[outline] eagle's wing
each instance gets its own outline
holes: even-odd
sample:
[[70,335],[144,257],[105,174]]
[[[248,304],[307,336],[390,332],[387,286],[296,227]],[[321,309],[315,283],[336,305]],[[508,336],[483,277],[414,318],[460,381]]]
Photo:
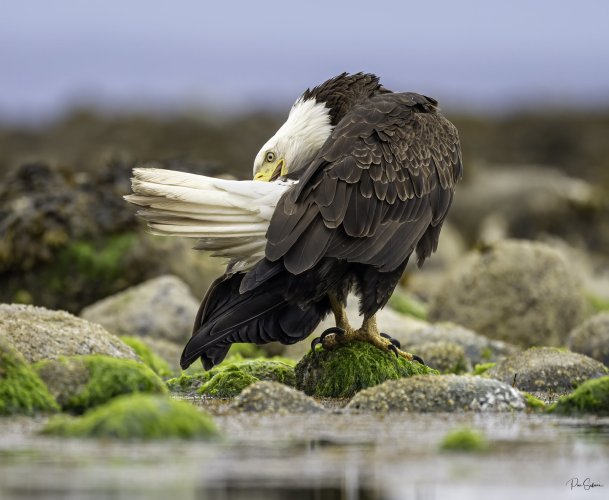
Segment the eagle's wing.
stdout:
[[389,93],[376,96],[353,108],[339,123],[322,148],[317,158],[303,174],[298,185],[282,196],[273,214],[267,234],[266,258],[271,261],[282,259],[285,266],[292,274],[299,274],[311,268],[326,256],[376,266],[382,273],[396,270],[416,248],[420,263],[436,249],[440,229],[452,200],[454,185],[462,174],[461,152],[456,128],[436,111],[436,101],[421,95],[410,93],[397,94]]
[[146,220],[152,233],[198,238],[196,248],[212,251],[214,255],[233,260],[233,270],[245,269],[253,265],[263,257],[266,243],[265,234],[277,202],[288,188],[285,184],[218,179],[200,175],[153,168],[135,168],[132,183],[133,195],[124,196],[126,200],[141,207],[137,214]]

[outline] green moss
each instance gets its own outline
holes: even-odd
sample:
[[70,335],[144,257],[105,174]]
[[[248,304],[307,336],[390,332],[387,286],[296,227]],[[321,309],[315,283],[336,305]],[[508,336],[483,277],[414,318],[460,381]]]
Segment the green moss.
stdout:
[[527,392],[521,392],[522,395],[525,401],[526,406],[528,410],[535,411],[543,411],[546,409],[547,405],[540,399]]
[[390,298],[388,304],[391,308],[401,313],[420,319],[426,320],[428,315],[426,306],[421,302],[406,294],[395,292]]
[[68,437],[84,437],[130,439],[164,439],[177,438],[181,439],[208,438],[216,436],[218,432],[211,418],[190,404],[161,396],[137,394],[119,397],[104,405],[89,411],[83,417],[73,418],[62,416],[52,419],[41,432],[47,434]]
[[55,360],[47,360],[36,363],[34,367],[41,377],[47,384],[64,410],[76,413],[82,413],[92,407],[100,405],[117,396],[135,392],[164,393],[168,391],[164,383],[148,366],[134,360],[117,359],[100,355],[62,357]]
[[589,380],[582,384],[570,394],[559,399],[555,404],[551,405],[548,411],[563,414],[592,413],[600,415],[609,415],[609,376],[605,376],[600,378]]
[[288,385],[295,386],[294,361],[283,358],[274,358],[272,359],[258,359],[244,360],[240,359],[230,362],[225,362],[209,371],[190,374],[185,373],[180,376],[167,381],[168,388],[174,392],[202,394],[217,397],[231,397],[240,393],[242,389],[254,382],[262,380],[273,381]]
[[319,346],[315,351],[310,351],[300,361],[295,368],[296,380],[296,387],[309,395],[320,397],[344,398],[353,396],[358,391],[381,383],[387,380],[417,375],[432,374],[439,374],[436,370],[416,362],[410,362],[405,359],[383,351],[366,342],[352,342],[333,350],[325,350]]
[[486,363],[476,364],[474,368],[473,373],[475,375],[481,375],[491,368],[496,365],[496,362],[488,362],[490,363]]
[[131,347],[140,358],[142,362],[152,369],[156,374],[162,377],[170,377],[173,373],[168,363],[163,359],[151,350],[149,346],[139,338],[131,336],[120,336],[121,340]]
[[489,446],[488,442],[483,434],[474,429],[468,428],[461,428],[449,432],[443,439],[440,446],[441,450],[463,452],[483,452],[487,450]]
[[218,373],[200,387],[197,392],[204,395],[221,398],[228,398],[236,396],[244,389],[248,386],[261,380],[235,367],[231,367]]
[[24,358],[0,338],[0,415],[26,414],[30,415],[39,412],[48,412],[57,411],[59,407],[49,392],[46,386],[37,374],[27,363]]

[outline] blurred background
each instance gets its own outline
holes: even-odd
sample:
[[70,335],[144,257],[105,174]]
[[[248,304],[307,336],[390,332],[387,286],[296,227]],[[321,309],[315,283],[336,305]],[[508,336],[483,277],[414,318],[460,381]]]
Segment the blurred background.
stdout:
[[[344,71],[376,72],[389,89],[416,91],[438,98],[444,112],[460,129],[466,171],[446,232],[446,253],[429,262],[430,273],[472,246],[504,237],[544,239],[585,255],[591,291],[601,298],[609,293],[597,277],[604,267],[609,238],[606,190],[609,186],[609,6],[605,1],[583,0],[576,5],[543,0],[496,3],[482,0],[366,3],[311,0],[300,5],[276,1],[208,3],[191,0],[164,2],[97,0],[85,2],[61,0],[49,3],[27,1],[5,4],[0,21],[0,252],[1,302],[28,302],[77,312],[97,299],[166,271],[183,277],[199,296],[222,265],[191,254],[189,242],[162,241],[145,235],[121,196],[129,191],[130,168],[144,161],[193,172],[249,178],[255,153],[284,120],[291,104],[304,90]],[[423,301],[431,291],[412,281],[412,291]]]

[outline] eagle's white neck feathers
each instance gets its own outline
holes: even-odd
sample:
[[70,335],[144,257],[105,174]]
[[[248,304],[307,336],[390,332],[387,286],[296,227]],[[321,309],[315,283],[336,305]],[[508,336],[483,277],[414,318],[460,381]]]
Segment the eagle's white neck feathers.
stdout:
[[292,107],[286,121],[264,145],[256,157],[253,170],[255,174],[262,164],[266,152],[273,151],[280,157],[284,157],[288,172],[291,171],[291,167],[297,159],[300,165],[311,161],[332,132],[332,128],[328,107],[322,102],[318,102],[314,99],[304,100],[300,97]]

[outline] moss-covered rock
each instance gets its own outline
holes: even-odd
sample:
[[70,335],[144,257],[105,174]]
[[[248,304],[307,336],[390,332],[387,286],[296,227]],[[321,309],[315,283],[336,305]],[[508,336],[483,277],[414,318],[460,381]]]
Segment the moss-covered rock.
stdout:
[[201,385],[197,392],[199,394],[220,398],[231,398],[241,393],[243,389],[254,383],[260,381],[260,379],[246,372],[235,366],[232,366],[215,374],[210,380]]
[[62,416],[52,419],[42,431],[46,434],[66,437],[93,438],[140,439],[146,440],[161,439],[207,439],[219,435],[211,417],[188,403],[160,396],[138,394],[121,396],[104,405],[89,411],[83,416],[75,418]]
[[485,363],[477,364],[474,366],[473,373],[475,375],[482,375],[488,371],[488,370],[496,365],[496,362],[488,362],[490,363]]
[[441,373],[448,373],[461,374],[472,370],[472,365],[462,346],[456,343],[448,341],[438,341],[414,345],[408,349],[419,356],[425,361],[426,365],[437,370]]
[[40,361],[32,366],[48,386],[50,391],[64,410],[76,413],[82,413],[92,407],[100,405],[119,395],[137,392],[162,393],[168,392],[164,383],[148,366],[133,360],[116,359],[105,356],[93,355],[89,356],[61,357],[55,360]]
[[537,242],[505,240],[472,253],[463,259],[449,274],[430,305],[429,316],[432,321],[453,321],[488,337],[527,347],[534,345],[563,345],[570,330],[582,320],[585,309],[583,294],[579,280],[574,274],[561,253],[547,245]]
[[520,410],[525,408],[523,396],[509,385],[496,380],[487,379],[480,377],[464,375],[441,375],[433,377],[418,376],[388,381],[360,392],[349,402],[346,410],[360,412],[452,412],[458,411],[497,412]]
[[580,384],[588,379],[601,377],[609,373],[609,369],[599,362],[584,355],[553,347],[541,347],[528,349],[520,353],[507,357],[485,372],[485,376],[495,378],[513,386],[519,390],[536,393],[543,392],[561,394],[569,393]]
[[141,360],[145,364],[149,367],[158,375],[162,377],[170,377],[173,373],[168,363],[154,352],[142,339],[131,336],[121,336],[121,340],[131,347]]
[[299,413],[317,413],[325,411],[313,398],[283,384],[267,381],[257,382],[244,389],[231,405],[230,408],[241,412],[270,413],[276,414]]
[[550,409],[550,411],[561,414],[591,413],[605,416],[609,416],[609,376],[605,376],[597,379],[590,380],[582,384],[574,391],[570,394],[559,399]]
[[443,439],[440,446],[442,450],[454,452],[483,452],[488,450],[489,444],[484,434],[474,429],[468,428],[461,428],[449,432]]
[[0,415],[26,414],[30,415],[39,412],[49,412],[59,410],[58,406],[43,382],[34,370],[27,364],[22,355],[17,352],[4,340],[0,336]]
[[226,361],[207,372],[198,372],[191,374],[184,373],[178,377],[168,380],[167,385],[171,391],[192,395],[197,394],[223,398],[236,396],[246,387],[252,383],[259,381],[273,381],[292,386],[295,385],[294,361],[285,359],[240,359],[230,362]]
[[352,396],[359,391],[368,387],[374,386],[388,380],[424,374],[437,374],[438,372],[417,362],[410,362],[389,352],[384,352],[368,343],[362,342],[352,342],[333,350],[326,350],[320,347],[304,356],[295,368],[296,378],[296,387],[309,395],[320,397],[347,398]]

